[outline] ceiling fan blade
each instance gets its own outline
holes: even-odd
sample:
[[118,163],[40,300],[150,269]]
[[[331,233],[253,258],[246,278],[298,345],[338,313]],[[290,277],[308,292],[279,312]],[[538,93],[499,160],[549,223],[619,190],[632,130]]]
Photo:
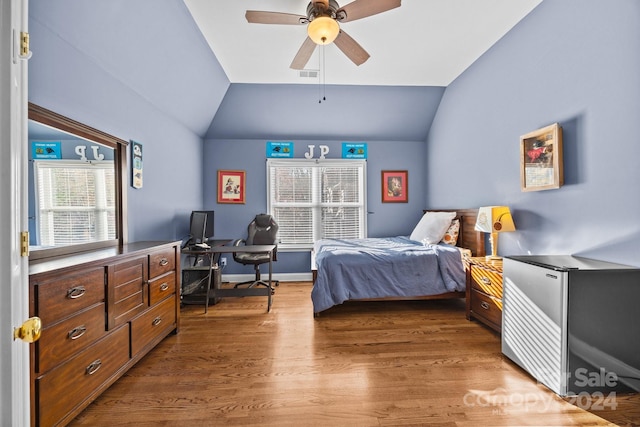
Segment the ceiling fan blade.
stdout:
[[358,66],[365,62],[369,59],[370,55],[351,37],[347,33],[342,30],[340,30],[339,34],[335,40],[334,43],[348,58]]
[[245,16],[249,23],[272,24],[293,25],[308,24],[308,20],[306,16],[300,15],[276,12],[261,11],[247,10]]
[[401,0],[354,0],[354,1],[338,9],[336,13],[338,18],[337,18],[339,22],[348,22],[374,15],[399,7],[401,4]]
[[304,68],[312,55],[314,51],[316,46],[315,42],[308,37],[307,37],[300,48],[298,52],[294,58],[290,66],[291,69],[300,70],[304,69]]

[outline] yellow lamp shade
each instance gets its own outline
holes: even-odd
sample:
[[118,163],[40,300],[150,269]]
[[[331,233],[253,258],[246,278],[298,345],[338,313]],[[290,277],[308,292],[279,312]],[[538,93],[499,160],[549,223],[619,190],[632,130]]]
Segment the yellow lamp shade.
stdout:
[[509,207],[505,206],[490,206],[479,208],[477,219],[475,226],[475,230],[487,233],[491,233],[490,241],[491,243],[491,254],[486,257],[487,260],[498,260],[502,258],[498,256],[498,233],[505,232],[515,231],[515,227]]
[[477,220],[475,227],[476,230],[488,233],[497,232],[515,231],[515,227],[509,207],[505,206],[490,206],[479,208]]
[[333,18],[326,16],[319,16],[312,20],[308,25],[307,32],[308,30],[308,35],[315,43],[320,45],[332,43],[335,40],[339,33],[340,29],[338,22]]

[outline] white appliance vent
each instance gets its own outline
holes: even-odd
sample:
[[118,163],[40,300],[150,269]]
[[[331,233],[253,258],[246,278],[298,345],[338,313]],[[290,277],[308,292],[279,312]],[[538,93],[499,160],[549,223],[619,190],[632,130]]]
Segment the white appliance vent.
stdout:
[[319,70],[300,70],[299,72],[299,76],[303,78],[318,78]]

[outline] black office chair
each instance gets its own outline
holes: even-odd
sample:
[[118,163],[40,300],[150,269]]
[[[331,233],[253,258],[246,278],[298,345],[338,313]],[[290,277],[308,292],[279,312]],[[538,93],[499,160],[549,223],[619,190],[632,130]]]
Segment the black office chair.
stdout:
[[[238,239],[233,242],[233,246],[250,245],[268,245],[277,244],[277,237],[278,225],[270,214],[258,214],[248,226],[248,235],[246,239]],[[249,288],[256,286],[264,286],[269,287],[269,283],[261,280],[259,265],[270,262],[270,255],[265,253],[251,253],[235,252],[233,255],[234,261],[246,265],[253,265],[255,272],[255,279],[252,281],[242,282],[235,285],[236,288],[247,284]],[[276,249],[272,253],[272,260],[276,262]],[[272,280],[272,284],[279,285],[278,280]]]

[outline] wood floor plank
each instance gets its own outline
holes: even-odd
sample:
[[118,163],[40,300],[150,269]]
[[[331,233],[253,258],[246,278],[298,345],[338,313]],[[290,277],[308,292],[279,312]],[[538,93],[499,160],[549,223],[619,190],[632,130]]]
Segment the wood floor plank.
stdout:
[[501,354],[499,336],[483,326],[464,318],[464,300],[371,302],[347,303],[329,310],[314,318],[310,299],[311,283],[283,283],[276,290],[271,311],[266,313],[266,299],[258,297],[227,298],[204,313],[203,306],[183,306],[180,333],[167,338],[74,420],[72,426],[407,426],[465,427],[478,426],[577,426],[640,425],[640,394],[616,396],[616,409],[595,410],[563,400],[540,384]]

